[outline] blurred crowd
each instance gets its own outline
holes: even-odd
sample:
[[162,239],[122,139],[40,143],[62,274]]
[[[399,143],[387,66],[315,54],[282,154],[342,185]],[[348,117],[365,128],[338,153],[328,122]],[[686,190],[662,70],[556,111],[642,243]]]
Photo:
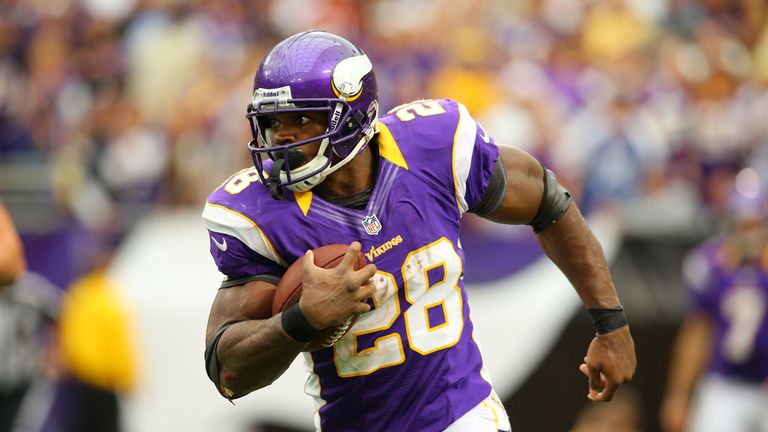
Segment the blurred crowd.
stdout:
[[30,267],[63,289],[85,274],[74,286],[88,292],[109,282],[100,278],[109,253],[138,220],[159,207],[201,209],[207,194],[233,172],[252,164],[245,145],[251,137],[244,114],[251,95],[253,75],[267,49],[286,36],[313,27],[338,33],[361,45],[374,62],[383,110],[414,99],[448,97],[462,102],[498,142],[517,146],[540,158],[576,196],[583,210],[610,209],[620,216],[629,235],[698,238],[718,228],[734,175],[746,168],[768,179],[768,3],[764,0],[56,0],[5,0],[0,3],[0,200],[8,208],[24,242]]
[[384,109],[418,98],[451,97],[462,101],[499,142],[522,147],[548,163],[588,210],[608,204],[624,212],[627,229],[646,235],[678,233],[707,227],[722,200],[721,182],[746,164],[768,173],[768,5],[762,0],[615,0],[593,1],[545,0],[374,0],[281,1],[210,0],[8,0],[0,7],[0,195],[19,219],[22,231],[44,230],[65,220],[89,232],[122,233],[154,206],[201,205],[207,193],[232,172],[250,164],[245,145],[249,138],[244,115],[255,70],[266,49],[284,36],[312,27],[337,32],[359,42],[374,60]]

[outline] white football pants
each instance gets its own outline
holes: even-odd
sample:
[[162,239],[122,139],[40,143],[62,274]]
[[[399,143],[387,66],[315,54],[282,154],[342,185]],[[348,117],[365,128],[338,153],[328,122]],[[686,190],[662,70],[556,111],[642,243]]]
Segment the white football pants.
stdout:
[[733,380],[715,375],[709,375],[702,378],[697,387],[693,402],[689,424],[691,432],[768,432],[768,384],[752,384]]

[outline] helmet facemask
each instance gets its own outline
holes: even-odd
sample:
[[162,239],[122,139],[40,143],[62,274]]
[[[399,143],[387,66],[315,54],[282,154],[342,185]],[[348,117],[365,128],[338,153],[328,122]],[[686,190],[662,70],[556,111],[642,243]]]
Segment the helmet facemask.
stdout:
[[[263,184],[270,187],[273,196],[277,199],[282,197],[280,187],[284,186],[293,191],[308,191],[321,182],[330,174],[346,164],[363,149],[375,132],[375,122],[366,126],[369,114],[377,118],[377,111],[366,115],[359,111],[353,111],[344,99],[265,99],[251,103],[246,116],[249,121],[253,138],[248,145],[255,166]],[[272,146],[269,128],[268,117],[278,113],[309,112],[327,112],[328,124],[324,134],[280,146]],[[297,148],[320,141],[320,145],[317,153],[310,161],[305,161],[303,154]],[[265,167],[265,154],[273,162],[271,167]]]

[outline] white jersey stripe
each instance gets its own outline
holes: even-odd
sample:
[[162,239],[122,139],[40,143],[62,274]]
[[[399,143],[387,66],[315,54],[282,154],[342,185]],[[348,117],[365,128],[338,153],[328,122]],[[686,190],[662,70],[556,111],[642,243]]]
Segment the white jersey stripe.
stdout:
[[459,113],[459,120],[456,133],[454,139],[452,164],[457,204],[462,215],[468,210],[468,205],[465,198],[466,190],[466,184],[470,173],[472,157],[476,138],[477,128],[477,124],[472,118],[464,105],[458,103]]
[[327,403],[321,396],[321,392],[322,390],[319,376],[314,371],[314,364],[311,353],[303,352],[304,365],[304,369],[309,375],[305,383],[304,390],[305,394],[309,395],[313,399],[315,407],[314,424],[317,431],[321,431],[321,419],[319,413],[320,409]]
[[220,233],[229,235],[238,239],[252,250],[284,267],[288,267],[286,261],[281,258],[275,250],[270,241],[256,223],[246,216],[226,207],[216,204],[206,203],[202,216],[206,223],[209,230]]

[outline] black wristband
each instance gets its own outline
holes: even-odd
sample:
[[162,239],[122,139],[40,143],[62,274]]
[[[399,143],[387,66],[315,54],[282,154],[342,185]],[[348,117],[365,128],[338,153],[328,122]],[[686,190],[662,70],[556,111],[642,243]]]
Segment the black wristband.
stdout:
[[624,312],[624,309],[621,305],[613,308],[594,308],[588,309],[593,321],[593,326],[598,334],[606,334],[628,325],[628,321]]
[[282,327],[289,336],[295,340],[301,342],[309,342],[321,331],[314,328],[307,320],[300,308],[298,303],[297,303],[281,313],[281,323]]

